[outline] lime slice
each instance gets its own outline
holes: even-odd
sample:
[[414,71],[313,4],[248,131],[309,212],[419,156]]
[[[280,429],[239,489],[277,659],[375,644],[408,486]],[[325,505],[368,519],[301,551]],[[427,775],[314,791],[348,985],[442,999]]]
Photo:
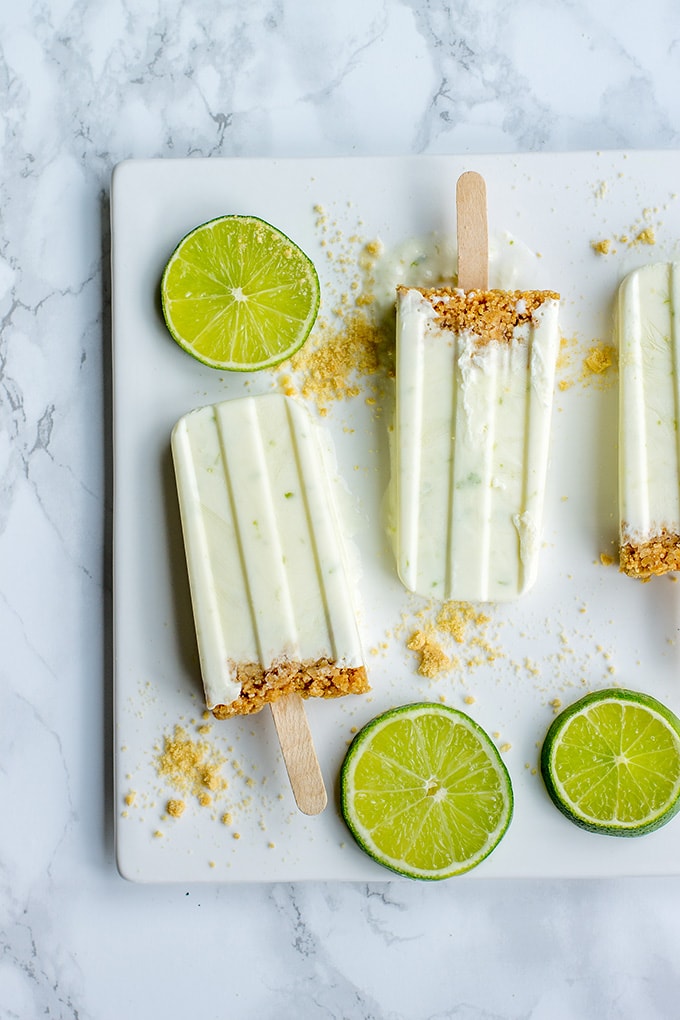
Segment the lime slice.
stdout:
[[200,361],[216,369],[251,371],[273,366],[288,358],[300,348],[310,333],[318,312],[320,295],[318,276],[313,264],[303,251],[278,229],[256,217],[229,215],[212,220],[194,229],[181,240],[167,264],[161,282],[162,311],[169,331],[180,346]]
[[371,721],[353,738],[341,771],[341,803],[344,819],[360,847],[379,863],[396,872],[417,879],[443,879],[468,871],[489,855],[503,837],[512,816],[513,796],[510,778],[496,748],[486,733],[466,714],[440,704],[418,703],[393,709]]
[[547,733],[541,752],[541,770],[549,794],[556,805],[571,821],[591,831],[623,836],[643,835],[667,823],[680,810],[680,720],[666,707],[649,695],[618,689],[608,689],[590,694],[566,709],[554,720]]

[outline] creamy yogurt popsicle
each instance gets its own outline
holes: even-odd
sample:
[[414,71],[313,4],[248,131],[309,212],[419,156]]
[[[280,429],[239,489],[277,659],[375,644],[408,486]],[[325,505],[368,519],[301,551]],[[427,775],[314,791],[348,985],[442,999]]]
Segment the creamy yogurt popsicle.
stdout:
[[432,289],[397,288],[396,414],[396,554],[399,575],[407,588],[418,594],[444,601],[506,601],[517,597],[533,585],[537,572],[548,456],[555,368],[559,344],[558,313],[559,295],[551,291],[509,291],[488,289],[488,238],[485,182],[478,173],[463,173],[456,185],[458,262],[458,286]]
[[619,421],[619,473],[620,567],[625,574],[643,579],[680,568],[680,435],[678,427],[680,412],[680,355],[676,315],[680,305],[680,263],[658,263],[635,270],[626,277],[619,288],[617,316],[620,381]]
[[537,575],[548,453],[555,367],[559,344],[558,315],[559,295],[549,291],[515,291],[400,288],[397,297],[397,385],[396,418],[397,558],[399,575],[407,588],[423,596],[464,601],[507,601],[529,590]]
[[173,430],[172,447],[197,639],[207,707],[219,718],[254,712],[286,695],[330,697],[367,691],[368,685],[353,606],[352,592],[341,534],[316,428],[306,410],[292,399],[274,394],[237,399],[201,408],[182,417]]

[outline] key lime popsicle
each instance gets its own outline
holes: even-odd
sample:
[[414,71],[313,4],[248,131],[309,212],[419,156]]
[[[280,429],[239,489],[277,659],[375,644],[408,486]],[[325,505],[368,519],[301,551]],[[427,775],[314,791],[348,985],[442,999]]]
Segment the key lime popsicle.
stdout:
[[368,687],[353,605],[352,588],[328,479],[314,425],[307,411],[292,399],[276,394],[232,400],[194,410],[178,421],[171,438],[195,624],[207,707],[219,718],[254,712],[288,694],[325,697],[364,692]]
[[620,567],[625,574],[645,580],[652,576],[680,569],[680,453],[678,423],[680,411],[680,356],[676,311],[680,306],[680,263],[657,263],[635,270],[625,278],[619,290],[617,320],[620,377],[619,440]]
[[341,534],[316,428],[304,408],[289,398],[274,394],[233,400],[195,410],[181,418],[172,432],[172,447],[198,648],[207,707],[220,719],[252,713],[270,705],[286,768],[298,807],[306,814],[318,814],[328,801],[302,699],[365,693],[369,689],[353,605],[353,593]]
[[488,246],[484,181],[476,174],[464,174],[458,184],[458,286],[433,289],[399,288],[397,296],[396,446],[396,553],[399,576],[410,591],[440,600],[508,601],[530,589],[537,575],[549,446],[555,367],[559,344],[558,313],[559,295],[551,291],[505,291],[488,289]]

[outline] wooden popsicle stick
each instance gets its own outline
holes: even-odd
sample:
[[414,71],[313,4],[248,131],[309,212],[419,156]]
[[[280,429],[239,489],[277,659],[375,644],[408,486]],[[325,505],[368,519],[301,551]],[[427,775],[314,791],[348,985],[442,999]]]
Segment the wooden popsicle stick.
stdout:
[[476,172],[467,171],[458,178],[456,190],[458,267],[458,287],[466,291],[488,289],[488,235],[486,189],[484,178]]
[[308,815],[319,814],[327,806],[327,794],[313,743],[312,735],[305,712],[303,699],[297,694],[291,694],[274,701],[270,706],[281,749],[295,800],[300,811]]

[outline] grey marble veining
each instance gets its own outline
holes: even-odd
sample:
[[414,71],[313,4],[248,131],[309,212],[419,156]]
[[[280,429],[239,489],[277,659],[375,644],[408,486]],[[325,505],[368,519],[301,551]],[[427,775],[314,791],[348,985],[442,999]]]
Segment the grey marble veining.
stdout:
[[377,885],[223,886],[150,888],[127,885],[116,874],[111,840],[110,409],[108,188],[113,165],[128,157],[384,154],[599,148],[676,148],[680,142],[680,7],[672,0],[588,2],[581,0],[459,2],[351,0],[337,6],[294,0],[165,2],[48,0],[3,4],[0,13],[0,799],[0,1017],[110,1020],[139,1017],[330,1018],[334,1020],[549,1020],[674,1017],[680,997],[680,885],[676,879],[603,882],[450,883],[436,888],[398,882]]

